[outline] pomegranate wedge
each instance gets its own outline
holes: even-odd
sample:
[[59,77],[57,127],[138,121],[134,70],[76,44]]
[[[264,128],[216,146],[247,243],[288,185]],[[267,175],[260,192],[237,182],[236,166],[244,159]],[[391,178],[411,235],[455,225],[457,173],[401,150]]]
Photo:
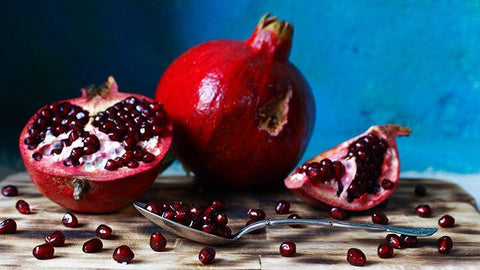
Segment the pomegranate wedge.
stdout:
[[302,165],[287,177],[284,182],[286,187],[302,197],[305,201],[314,206],[329,209],[333,207],[338,207],[346,210],[357,211],[367,210],[379,204],[392,194],[397,185],[399,178],[400,164],[396,141],[396,136],[406,136],[410,134],[410,129],[394,124],[379,126],[373,126],[364,133],[320,154]]

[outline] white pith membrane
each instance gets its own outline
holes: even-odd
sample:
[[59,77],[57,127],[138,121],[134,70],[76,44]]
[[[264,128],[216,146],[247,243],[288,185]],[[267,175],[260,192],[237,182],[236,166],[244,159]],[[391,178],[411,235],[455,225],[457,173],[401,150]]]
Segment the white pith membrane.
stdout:
[[[104,169],[106,164],[109,159],[114,159],[123,155],[126,151],[121,142],[113,141],[104,133],[100,131],[89,122],[83,129],[91,134],[96,135],[100,142],[100,149],[93,154],[84,156],[79,159],[80,165],[84,171],[90,172],[95,171],[98,169]],[[82,137],[79,138],[72,142],[71,146],[64,146],[60,154],[51,154],[51,150],[58,148],[58,146],[62,145],[62,139],[67,139],[71,132],[63,133],[56,137],[52,135],[50,131],[47,131],[45,140],[38,145],[37,149],[33,150],[32,153],[35,152],[42,154],[42,160],[47,162],[51,161],[53,163],[60,162],[59,166],[64,166],[63,161],[70,156],[71,150],[76,147],[83,147]],[[160,154],[161,150],[157,147],[159,139],[159,136],[155,136],[146,141],[142,141],[137,144],[142,147],[142,148],[156,156]],[[121,167],[120,169],[130,169],[127,167]]]

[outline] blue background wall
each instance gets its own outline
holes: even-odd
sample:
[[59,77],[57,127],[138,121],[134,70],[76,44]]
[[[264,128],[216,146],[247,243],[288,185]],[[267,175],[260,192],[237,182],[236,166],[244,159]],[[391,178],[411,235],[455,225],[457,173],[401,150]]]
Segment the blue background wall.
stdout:
[[363,131],[371,125],[393,122],[409,126],[413,129],[412,137],[399,140],[403,170],[423,171],[428,168],[463,173],[480,173],[480,162],[478,156],[480,149],[480,1],[227,1],[213,0],[209,1],[36,1],[27,2],[4,1],[0,10],[1,58],[0,73],[1,113],[4,126],[0,139],[0,163],[9,170],[20,170],[22,166],[17,149],[17,137],[24,124],[37,108],[50,101],[79,96],[78,89],[93,82],[102,83],[110,73],[114,75],[122,91],[133,91],[153,96],[156,83],[169,63],[182,52],[199,43],[214,39],[246,39],[251,33],[261,15],[268,11],[292,23],[295,29],[291,60],[303,73],[312,87],[317,105],[317,120],[313,136],[304,158],[304,160]]

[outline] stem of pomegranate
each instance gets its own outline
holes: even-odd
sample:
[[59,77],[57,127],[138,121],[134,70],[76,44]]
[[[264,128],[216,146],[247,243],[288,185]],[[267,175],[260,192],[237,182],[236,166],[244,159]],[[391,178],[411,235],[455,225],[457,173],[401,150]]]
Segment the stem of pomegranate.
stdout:
[[81,200],[83,194],[88,190],[89,186],[89,184],[87,180],[78,178],[75,178],[73,181],[73,186],[74,190],[73,195],[74,200],[78,201]]

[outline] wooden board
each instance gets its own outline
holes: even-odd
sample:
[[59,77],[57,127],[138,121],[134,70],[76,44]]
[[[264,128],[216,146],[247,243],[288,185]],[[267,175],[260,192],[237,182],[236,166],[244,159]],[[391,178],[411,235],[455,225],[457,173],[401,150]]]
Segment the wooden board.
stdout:
[[[476,211],[474,199],[456,185],[438,180],[414,179],[402,179],[384,212],[389,216],[391,225],[402,226],[437,226],[438,217],[448,213],[455,217],[457,226],[449,229],[441,229],[433,236],[419,239],[419,247],[395,251],[394,258],[381,260],[376,254],[377,245],[384,239],[386,233],[325,227],[291,228],[269,228],[265,233],[247,236],[244,240],[229,246],[216,247],[217,259],[211,268],[260,269],[338,267],[350,267],[346,260],[346,251],[352,247],[360,248],[367,256],[367,268],[395,269],[427,266],[449,268],[480,267],[480,214]],[[12,235],[0,235],[0,267],[32,267],[121,268],[125,269],[156,268],[166,269],[195,268],[202,266],[198,260],[198,252],[204,245],[179,238],[163,231],[142,217],[132,206],[114,214],[100,215],[76,214],[82,226],[78,228],[65,228],[61,222],[65,209],[51,202],[40,194],[25,173],[17,173],[0,182],[0,186],[11,184],[18,186],[20,194],[16,197],[0,197],[0,221],[10,217],[17,221],[19,231]],[[212,198],[222,199],[229,208],[228,215],[234,231],[244,225],[247,219],[246,212],[248,208],[263,208],[269,218],[279,218],[287,216],[274,213],[275,204],[280,198],[292,202],[291,211],[305,217],[328,218],[327,213],[310,207],[288,191],[283,190],[272,193],[200,193],[193,191],[192,182],[185,178],[158,179],[152,188],[142,197],[142,201],[167,200],[180,200],[203,203]],[[55,230],[62,230],[66,236],[66,246],[57,248],[53,259],[40,261],[31,256],[33,247],[44,242],[44,238]],[[115,239],[103,240],[104,251],[94,254],[84,254],[81,249],[84,242],[95,236],[94,229],[103,222],[113,228]],[[113,249],[122,244],[130,245],[136,255],[134,261],[127,266],[116,263],[112,258]],[[149,236],[156,231],[162,231],[168,240],[166,252],[153,252],[149,246]],[[450,235],[454,241],[454,248],[448,256],[437,253],[436,240],[442,235]],[[292,258],[281,257],[278,250],[280,243],[289,240],[297,244],[297,256]],[[428,203],[432,206],[434,213],[432,218],[421,218],[415,215],[413,210],[419,203]],[[33,214],[23,215],[16,211],[15,204],[18,199],[24,199],[32,206]],[[427,187],[428,195],[422,198],[413,195],[414,186],[420,183]],[[370,215],[351,216],[350,220],[371,222]]]

